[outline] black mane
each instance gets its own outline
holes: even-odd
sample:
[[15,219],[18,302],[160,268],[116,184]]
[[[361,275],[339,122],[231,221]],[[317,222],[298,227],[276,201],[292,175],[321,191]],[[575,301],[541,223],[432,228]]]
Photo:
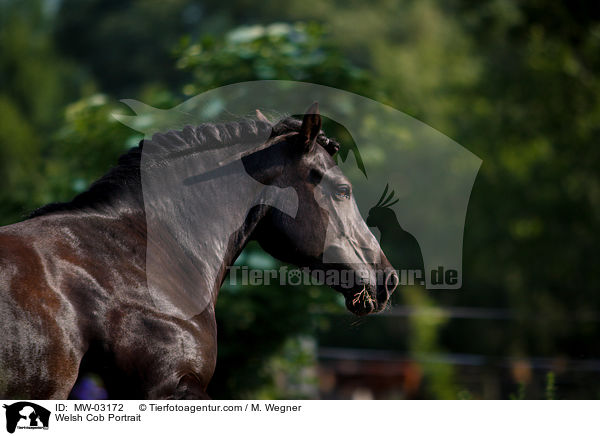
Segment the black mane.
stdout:
[[[143,206],[143,200],[141,191],[140,162],[145,139],[138,146],[131,149],[119,157],[117,165],[109,170],[104,176],[92,183],[88,190],[74,197],[71,201],[51,203],[34,210],[27,218],[32,218],[58,212],[77,211],[87,209],[98,211],[117,206],[123,199],[125,193],[129,194],[128,200],[133,199]],[[285,117],[274,125],[265,122],[252,119],[225,123],[206,123],[195,127],[187,126],[181,130],[155,134],[150,141],[161,150],[172,152],[184,152],[191,149],[200,148],[204,145],[218,143],[223,146],[231,145],[242,140],[246,141],[256,137],[270,138],[298,130],[303,122],[291,117]],[[326,138],[324,142],[318,141],[324,146],[337,146],[336,142]]]
[[[90,209],[101,211],[106,208],[113,208],[123,197],[124,193],[129,193],[129,200],[133,199],[143,206],[141,188],[140,165],[142,152],[145,140],[141,140],[138,146],[131,149],[119,157],[117,165],[111,169],[99,179],[92,183],[88,190],[75,196],[71,201],[51,203],[34,210],[27,218],[32,218],[58,212],[76,211]],[[271,130],[271,126],[266,123],[256,120],[248,119],[237,122],[223,123],[206,123],[195,127],[187,126],[180,130],[154,134],[150,141],[166,151],[181,151],[192,148],[198,148],[207,143],[212,144],[219,143],[225,146],[230,145],[241,138],[256,137],[267,129]]]
[[[81,210],[94,207],[98,210],[100,205],[112,205],[115,201],[118,193],[122,193],[125,188],[133,188],[131,192],[141,191],[135,188],[140,186],[140,163],[143,144],[143,139],[138,146],[131,149],[119,157],[117,165],[111,169],[99,179],[92,183],[88,190],[77,195],[71,201],[65,202],[56,202],[48,204],[36,209],[27,216],[28,219],[57,212],[63,212]],[[139,192],[139,199],[141,202],[141,192]]]

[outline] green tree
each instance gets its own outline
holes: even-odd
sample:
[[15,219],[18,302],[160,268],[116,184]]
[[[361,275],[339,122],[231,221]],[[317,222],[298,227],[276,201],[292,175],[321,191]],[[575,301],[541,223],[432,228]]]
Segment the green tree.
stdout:
[[78,96],[87,81],[78,68],[60,58],[55,51],[51,37],[51,17],[45,12],[40,1],[23,2],[6,1],[0,4],[0,175],[7,188],[0,192],[0,223],[5,224],[22,219],[27,212],[50,199],[44,192],[44,156],[49,150],[52,136],[56,128],[62,121],[61,111],[56,110]]

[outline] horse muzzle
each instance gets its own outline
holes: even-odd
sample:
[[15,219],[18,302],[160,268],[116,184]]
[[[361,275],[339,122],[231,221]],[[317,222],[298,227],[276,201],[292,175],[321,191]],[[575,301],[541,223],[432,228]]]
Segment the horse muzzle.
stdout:
[[[378,271],[376,283],[375,284],[368,282],[360,284],[344,293],[347,309],[357,315],[361,316],[382,311],[387,305],[389,299],[399,283],[399,279],[397,273],[391,268],[384,271]],[[382,276],[382,280],[378,279]]]

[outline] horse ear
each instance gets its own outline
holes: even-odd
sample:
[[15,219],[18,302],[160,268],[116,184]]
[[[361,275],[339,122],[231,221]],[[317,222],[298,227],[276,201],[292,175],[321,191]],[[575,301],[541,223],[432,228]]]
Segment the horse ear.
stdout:
[[318,102],[314,102],[307,110],[304,116],[300,131],[300,145],[304,153],[309,152],[313,147],[321,129],[322,121],[319,111]]
[[271,123],[262,112],[258,109],[256,109],[256,116],[259,121],[264,122],[270,125],[271,125]]

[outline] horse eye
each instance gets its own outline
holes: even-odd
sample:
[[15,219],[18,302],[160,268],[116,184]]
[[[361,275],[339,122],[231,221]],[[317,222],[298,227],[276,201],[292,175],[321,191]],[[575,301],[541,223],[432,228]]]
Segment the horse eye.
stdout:
[[351,196],[351,189],[349,185],[339,185],[336,189],[335,195],[336,199],[341,200],[349,199]]

